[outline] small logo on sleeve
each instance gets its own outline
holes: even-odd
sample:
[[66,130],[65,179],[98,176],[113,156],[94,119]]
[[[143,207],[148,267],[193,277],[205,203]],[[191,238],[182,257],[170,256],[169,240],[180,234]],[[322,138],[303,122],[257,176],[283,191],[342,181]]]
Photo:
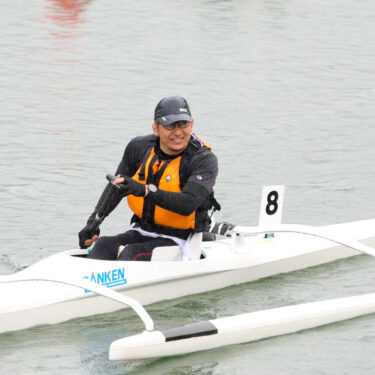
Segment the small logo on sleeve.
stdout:
[[202,180],[203,178],[201,175],[197,175],[196,177],[198,180]]

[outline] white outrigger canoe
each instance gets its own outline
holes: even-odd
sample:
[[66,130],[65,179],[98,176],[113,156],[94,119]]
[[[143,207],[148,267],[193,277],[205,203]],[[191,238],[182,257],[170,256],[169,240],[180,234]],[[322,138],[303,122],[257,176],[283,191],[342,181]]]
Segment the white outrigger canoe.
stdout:
[[[180,249],[174,246],[155,249],[151,262],[109,261],[86,259],[87,250],[70,250],[53,255],[15,274],[0,276],[0,333],[28,328],[36,325],[61,323],[70,319],[111,312],[124,308],[124,304],[131,306],[144,322],[146,330],[143,334],[117,341],[111,346],[110,359],[139,358],[139,344],[150,347],[149,355],[144,351],[142,357],[179,354],[194,351],[194,344],[199,350],[290,332],[373,312],[375,308],[374,294],[356,298],[343,302],[345,312],[332,309],[337,302],[317,302],[317,315],[307,319],[301,318],[311,306],[246,314],[239,317],[232,317],[176,329],[169,332],[154,331],[154,323],[142,306],[155,302],[213,290],[330,262],[364,253],[375,256],[375,219],[318,227],[298,225],[280,225],[275,211],[281,210],[283,189],[280,193],[278,204],[269,210],[270,204],[269,197],[278,192],[278,187],[271,187],[263,191],[260,227],[231,227],[231,237],[205,242],[196,234],[190,243],[200,257],[196,260],[183,261]],[[289,329],[276,328],[279,323],[271,318],[283,314],[290,316]],[[269,326],[276,326],[270,329],[250,324],[255,321],[262,322],[261,315],[270,318]],[[309,321],[305,324],[292,324],[293,319]],[[274,237],[265,237],[264,233],[276,233]],[[320,318],[331,314],[331,320]],[[250,334],[239,334],[242,328]],[[262,218],[262,206],[267,214]],[[354,309],[356,314],[349,312],[351,305]],[[326,312],[327,303],[330,307],[330,313]],[[222,228],[215,226],[219,233]],[[129,346],[135,346],[133,352]]]

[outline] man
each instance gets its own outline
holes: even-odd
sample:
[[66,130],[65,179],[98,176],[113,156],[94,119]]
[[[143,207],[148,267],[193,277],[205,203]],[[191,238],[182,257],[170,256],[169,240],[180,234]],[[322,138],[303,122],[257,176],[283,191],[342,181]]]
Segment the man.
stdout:
[[[79,235],[80,248],[86,248],[96,243],[88,257],[95,259],[150,260],[154,247],[178,245],[188,253],[187,239],[190,234],[204,231],[209,223],[208,210],[218,204],[213,197],[213,188],[218,171],[218,163],[209,146],[192,133],[194,122],[187,102],[183,97],[174,96],[162,99],[155,108],[154,122],[152,125],[153,135],[137,137],[130,141],[126,148],[122,159],[118,167],[115,180],[107,185],[93,213]],[[131,221],[135,226],[124,233],[114,236],[99,237],[99,225],[118,204],[124,196],[127,196],[128,204],[134,215]],[[120,255],[119,246],[125,246]],[[185,257],[190,258],[189,254],[184,253]]]

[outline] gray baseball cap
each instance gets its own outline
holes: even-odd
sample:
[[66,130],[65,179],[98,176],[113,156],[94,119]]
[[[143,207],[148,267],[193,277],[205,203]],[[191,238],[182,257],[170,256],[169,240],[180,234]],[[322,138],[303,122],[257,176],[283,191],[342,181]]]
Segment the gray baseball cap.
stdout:
[[192,118],[189,106],[187,102],[183,97],[176,96],[172,96],[163,98],[157,105],[155,109],[155,113],[154,118],[155,122],[159,123],[163,125],[168,125],[173,123],[177,121],[192,121]]

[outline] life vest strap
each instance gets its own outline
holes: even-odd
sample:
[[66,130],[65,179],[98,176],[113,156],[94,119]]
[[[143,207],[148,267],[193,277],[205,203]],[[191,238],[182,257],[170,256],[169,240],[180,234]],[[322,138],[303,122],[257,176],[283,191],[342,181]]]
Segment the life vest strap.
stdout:
[[142,160],[141,167],[139,174],[139,181],[145,181],[145,171],[146,165],[150,152],[150,151],[152,148],[153,147],[149,147],[145,153],[144,156]]

